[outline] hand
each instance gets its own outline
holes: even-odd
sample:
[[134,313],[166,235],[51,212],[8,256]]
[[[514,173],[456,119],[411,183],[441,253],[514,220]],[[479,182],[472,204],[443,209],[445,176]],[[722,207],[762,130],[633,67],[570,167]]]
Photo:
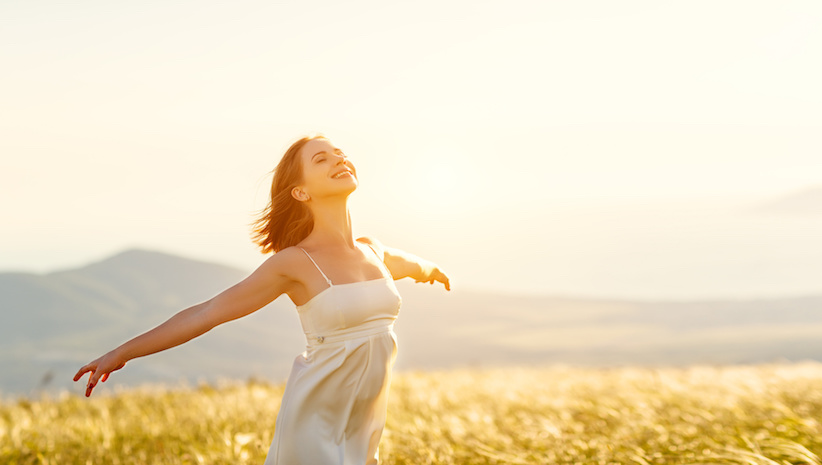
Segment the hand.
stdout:
[[446,274],[437,267],[436,266],[430,275],[428,280],[418,280],[415,282],[429,282],[429,284],[433,284],[436,281],[443,283],[447,291],[450,291],[450,281]]
[[122,360],[114,351],[112,351],[82,367],[73,378],[76,383],[86,372],[90,372],[90,375],[86,390],[85,396],[89,397],[98,381],[105,382],[112,372],[119,370],[125,366],[126,360]]

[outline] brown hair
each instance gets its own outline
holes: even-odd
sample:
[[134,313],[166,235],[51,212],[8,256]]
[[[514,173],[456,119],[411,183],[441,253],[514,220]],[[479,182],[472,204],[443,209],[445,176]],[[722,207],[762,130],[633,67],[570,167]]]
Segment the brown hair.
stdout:
[[313,217],[309,208],[303,203],[293,198],[291,194],[292,189],[303,181],[302,160],[300,156],[300,151],[307,142],[317,139],[327,139],[322,135],[318,135],[302,137],[291,145],[285,153],[275,169],[272,183],[269,203],[259,214],[253,225],[253,241],[261,247],[263,253],[278,252],[283,249],[297,244],[310,234],[313,228]]

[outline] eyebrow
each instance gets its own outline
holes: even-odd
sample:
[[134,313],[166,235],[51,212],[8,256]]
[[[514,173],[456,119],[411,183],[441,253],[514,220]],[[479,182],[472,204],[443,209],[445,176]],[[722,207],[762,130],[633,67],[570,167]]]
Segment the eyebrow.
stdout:
[[[319,152],[318,152],[311,157],[312,161],[317,155],[323,154],[327,154],[327,152],[325,151],[321,151]],[[335,148],[335,152],[340,151],[338,152],[342,152],[342,150],[338,148]]]

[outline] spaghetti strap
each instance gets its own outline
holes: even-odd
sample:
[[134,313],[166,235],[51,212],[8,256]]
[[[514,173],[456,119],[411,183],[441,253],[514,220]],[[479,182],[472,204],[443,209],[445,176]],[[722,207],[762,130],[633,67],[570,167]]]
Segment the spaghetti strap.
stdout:
[[381,258],[379,254],[373,246],[369,243],[368,245],[378,258],[380,263],[384,270],[388,273],[388,277],[394,278],[390,271],[385,264],[382,257]]
[[329,286],[333,286],[332,282],[331,281],[323,272],[310,255],[306,250],[300,247],[299,247],[308,257],[312,262],[317,269],[318,270],[329,285]]

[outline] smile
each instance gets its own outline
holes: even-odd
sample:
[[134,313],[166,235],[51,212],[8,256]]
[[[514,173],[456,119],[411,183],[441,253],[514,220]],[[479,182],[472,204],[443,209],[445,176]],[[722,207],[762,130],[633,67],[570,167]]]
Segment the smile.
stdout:
[[333,176],[332,177],[332,178],[337,179],[347,176],[351,176],[353,174],[349,171],[343,171]]

